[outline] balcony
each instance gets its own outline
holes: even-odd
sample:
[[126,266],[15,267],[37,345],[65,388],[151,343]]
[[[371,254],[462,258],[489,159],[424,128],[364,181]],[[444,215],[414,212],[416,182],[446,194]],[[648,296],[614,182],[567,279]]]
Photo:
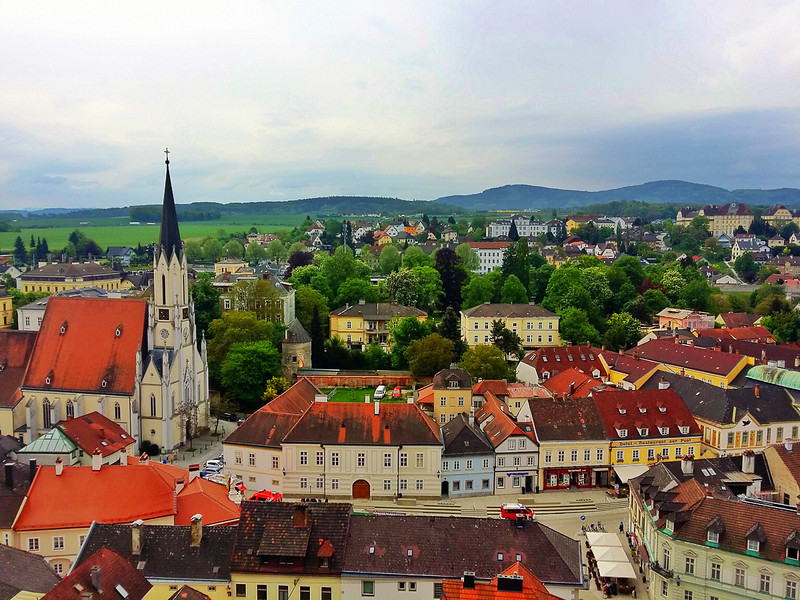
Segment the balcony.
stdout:
[[673,576],[673,571],[669,569],[666,569],[657,562],[659,561],[653,561],[650,566],[653,571],[662,577],[666,579],[671,579]]

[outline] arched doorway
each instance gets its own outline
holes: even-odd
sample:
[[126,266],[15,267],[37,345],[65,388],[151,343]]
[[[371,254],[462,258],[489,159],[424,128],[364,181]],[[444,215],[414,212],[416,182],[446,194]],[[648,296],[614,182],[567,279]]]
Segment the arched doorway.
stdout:
[[449,497],[449,483],[447,480],[443,480],[441,484],[441,495],[444,497]]
[[370,485],[367,481],[362,479],[354,482],[352,488],[352,497],[355,499],[370,499]]

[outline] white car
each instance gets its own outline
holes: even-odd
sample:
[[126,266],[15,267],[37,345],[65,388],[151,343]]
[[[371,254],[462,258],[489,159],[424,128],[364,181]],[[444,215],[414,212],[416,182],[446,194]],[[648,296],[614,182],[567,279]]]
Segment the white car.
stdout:
[[375,390],[373,397],[375,399],[381,399],[385,397],[386,391],[386,386],[384,385],[379,385]]
[[224,467],[223,461],[216,459],[211,459],[205,462],[204,469],[206,473],[217,473],[221,472]]

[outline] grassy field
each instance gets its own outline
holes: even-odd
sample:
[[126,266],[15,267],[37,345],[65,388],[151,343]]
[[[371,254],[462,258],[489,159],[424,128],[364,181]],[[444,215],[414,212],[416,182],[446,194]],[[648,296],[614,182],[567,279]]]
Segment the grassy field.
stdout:
[[[344,388],[338,388],[336,392],[330,399],[331,402],[359,402],[363,404],[365,395],[369,395],[371,398],[375,388],[362,388],[358,389]],[[391,398],[392,389],[387,389],[387,395],[380,402],[391,402],[402,403],[406,402],[405,395],[411,390],[404,390],[403,395],[399,398]],[[330,392],[331,388],[320,390],[327,394]]]
[[[28,220],[11,224],[21,226],[21,232],[0,232],[0,252],[10,252],[18,234],[27,246],[32,236],[46,238],[50,249],[59,249],[67,246],[69,234],[76,229],[80,230],[104,249],[111,245],[136,247],[140,243],[144,245],[157,241],[160,225],[131,225],[128,217],[96,219],[84,225],[79,219],[54,219]],[[199,239],[209,235],[215,236],[221,228],[228,233],[246,231],[255,226],[260,233],[270,233],[283,229],[291,229],[304,220],[306,215],[276,215],[228,216],[214,221],[186,222],[180,224],[181,235],[184,240]]]

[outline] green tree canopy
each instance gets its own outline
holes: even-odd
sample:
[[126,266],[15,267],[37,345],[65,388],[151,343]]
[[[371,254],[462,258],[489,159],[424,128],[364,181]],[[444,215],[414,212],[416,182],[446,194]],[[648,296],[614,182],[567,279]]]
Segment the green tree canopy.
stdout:
[[469,272],[474,272],[478,270],[480,262],[477,252],[470,247],[468,243],[463,243],[456,246],[455,250],[456,254],[460,257],[463,268]]
[[244,259],[252,266],[256,266],[263,262],[267,259],[267,250],[262,245],[255,241],[253,241],[246,247]]
[[279,240],[273,240],[268,246],[266,250],[267,259],[277,263],[284,263],[288,258],[289,252],[284,244]]
[[425,266],[432,267],[434,263],[433,257],[424,253],[418,246],[410,246],[403,252],[402,262],[402,266],[410,269],[411,268],[419,266]]
[[213,320],[209,326],[209,332],[210,338],[207,345],[209,375],[212,381],[220,383],[221,367],[231,345],[238,342],[270,341],[274,347],[279,343],[283,333],[284,327],[274,323],[270,323],[257,319],[253,313],[241,311],[224,312],[221,318]]
[[230,259],[242,259],[244,253],[244,249],[242,245],[239,241],[235,240],[231,240],[224,245],[223,250],[225,256]]
[[209,238],[203,242],[202,249],[203,247],[203,257],[206,262],[218,262],[224,254],[224,249],[222,244],[217,239]]
[[572,343],[578,345],[588,344],[595,345],[599,344],[600,338],[598,330],[590,323],[585,311],[571,306],[566,306],[558,313],[560,317],[559,327],[561,339]]
[[190,286],[190,295],[194,303],[195,315],[195,323],[197,330],[197,340],[200,341],[202,336],[208,331],[209,326],[212,321],[221,317],[220,292],[211,285],[211,274],[200,272],[197,277],[196,283]]
[[404,267],[397,271],[392,272],[385,278],[384,285],[391,301],[395,301],[402,305],[409,306],[415,306],[419,296],[419,280],[412,270]]
[[517,276],[512,274],[508,276],[501,290],[501,303],[528,303],[528,295],[526,287],[521,283]]
[[383,247],[380,254],[379,262],[380,268],[382,273],[387,275],[393,271],[397,271],[400,267],[402,262],[402,258],[397,247],[392,244]]
[[503,351],[493,345],[478,345],[467,350],[461,360],[459,366],[470,374],[474,381],[481,379],[501,379],[505,378],[511,380],[514,376],[514,371],[506,361]]
[[238,342],[231,345],[221,366],[221,382],[226,394],[246,411],[253,411],[260,407],[263,393],[268,380],[280,374],[280,356],[278,351],[270,341],[256,341],[254,342]]
[[348,304],[352,305],[357,304],[362,299],[366,302],[372,303],[378,301],[378,289],[368,281],[363,279],[351,278],[344,281],[339,287],[337,295],[334,304],[337,308]]
[[390,338],[391,346],[392,364],[394,368],[405,368],[408,364],[405,354],[405,350],[410,346],[412,342],[425,336],[431,333],[431,325],[427,322],[421,322],[415,317],[406,317],[401,319],[393,319],[389,324]]
[[184,250],[186,257],[188,263],[198,263],[203,261],[204,253],[202,246],[197,240],[187,240],[184,245]]
[[641,337],[641,326],[640,322],[627,312],[612,314],[608,321],[608,328],[604,337],[604,345],[610,350],[615,351],[620,349],[625,350],[634,346],[638,342]]
[[311,332],[313,314],[315,307],[318,311],[321,319],[324,317],[326,324],[330,311],[327,297],[323,294],[309,286],[305,285],[299,287],[295,293],[295,315],[307,332]]
[[435,375],[439,371],[448,367],[453,355],[453,342],[435,332],[423,338],[413,341],[404,354],[408,362],[411,373],[417,377],[426,377]]

